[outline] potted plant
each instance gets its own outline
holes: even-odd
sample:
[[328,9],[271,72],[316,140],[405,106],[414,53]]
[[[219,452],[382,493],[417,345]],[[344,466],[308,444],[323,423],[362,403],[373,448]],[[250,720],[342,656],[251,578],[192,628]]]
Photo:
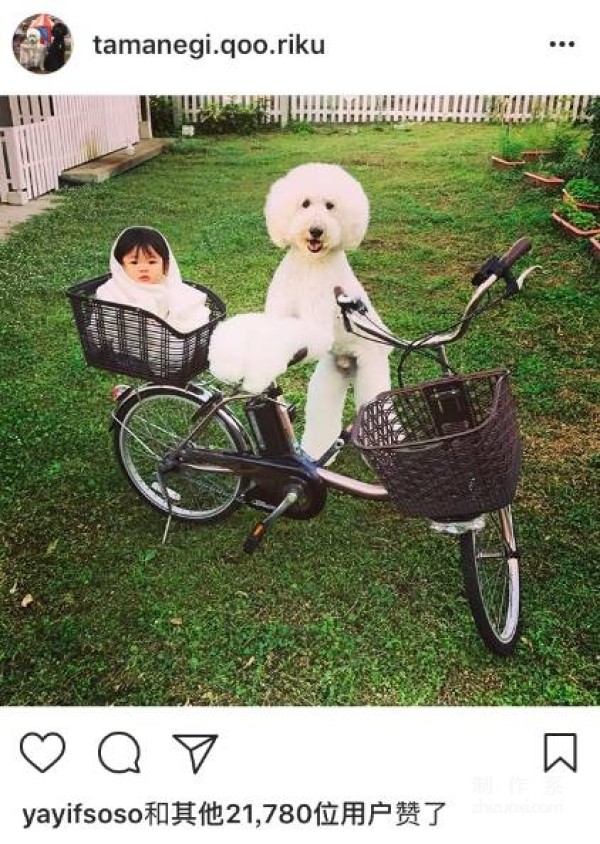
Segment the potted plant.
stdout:
[[577,150],[577,145],[579,137],[572,127],[559,122],[555,124],[549,135],[548,150],[548,155],[541,160],[539,166],[529,169],[525,175],[528,182],[551,191],[564,185],[566,181],[575,178],[582,178],[585,174],[585,161]]
[[581,210],[571,203],[565,202],[560,205],[556,206],[551,216],[555,223],[561,227],[565,233],[573,237],[587,237],[600,235],[600,224],[593,213]]
[[594,211],[600,210],[600,186],[591,179],[587,177],[575,178],[568,181],[563,189],[563,194],[566,200],[572,204],[583,210]]
[[544,148],[525,148],[522,153],[522,158],[527,162],[536,162],[541,160],[549,156],[549,150]]
[[540,162],[547,158],[550,154],[549,143],[550,145],[550,133],[547,125],[541,119],[539,113],[534,113],[532,119],[524,126],[522,134],[522,139],[525,146],[522,153],[522,158],[527,162]]
[[493,166],[499,169],[512,169],[523,165],[525,162],[522,156],[524,145],[522,141],[510,134],[510,124],[508,124],[501,137],[499,155],[492,156],[492,162]]
[[565,181],[576,178],[582,178],[585,174],[585,164],[583,158],[577,153],[572,151],[560,160],[552,161],[551,168],[554,175],[561,178]]
[[524,172],[524,179],[536,187],[540,187],[549,192],[557,190],[565,184],[565,179],[555,174],[554,169],[551,164],[543,164],[535,170],[529,170]]

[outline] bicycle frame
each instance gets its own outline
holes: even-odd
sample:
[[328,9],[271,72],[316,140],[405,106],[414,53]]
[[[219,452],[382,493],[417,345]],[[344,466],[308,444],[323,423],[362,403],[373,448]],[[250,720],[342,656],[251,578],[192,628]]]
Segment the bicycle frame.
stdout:
[[[147,384],[137,389],[116,389],[117,406],[113,414],[117,457],[130,483],[149,504],[168,516],[163,537],[165,542],[172,518],[208,523],[227,516],[240,503],[268,512],[249,532],[242,549],[253,554],[273,523],[285,514],[293,519],[311,519],[323,510],[329,488],[363,499],[386,502],[390,496],[382,485],[367,483],[326,468],[327,462],[350,443],[352,424],[343,429],[324,455],[314,461],[297,445],[289,411],[275,382],[259,395],[234,388],[224,394],[216,381],[189,381],[186,387]],[[437,532],[458,535],[465,591],[476,626],[486,646],[503,657],[513,652],[520,634],[519,551],[517,547],[511,503],[497,505],[467,521],[431,524]],[[514,280],[510,267],[532,247],[527,238],[520,239],[500,258],[490,258],[472,280],[477,286],[460,320],[447,330],[409,341],[394,336],[369,318],[350,320],[350,313],[367,314],[363,304],[338,290],[334,292],[347,329],[402,351],[398,375],[408,354],[424,354],[438,364],[443,374],[453,375],[446,353],[446,345],[462,338],[472,319],[520,290],[532,266]],[[434,422],[446,425],[464,424],[459,390],[435,392]],[[501,277],[507,282],[504,292],[480,305],[482,298]],[[247,422],[243,424],[229,407],[235,402],[242,403]],[[236,476],[219,479],[209,475]]]
[[[277,479],[303,481],[314,494],[318,494],[320,485],[346,493],[358,498],[380,501],[386,501],[389,495],[383,486],[364,482],[329,470],[320,465],[321,461],[314,461],[297,450],[293,436],[293,428],[285,403],[271,399],[278,407],[289,434],[290,454],[283,457],[267,457],[263,455],[237,454],[188,447],[203,430],[215,414],[232,403],[255,398],[254,394],[235,392],[228,396],[203,391],[207,398],[206,411],[184,440],[163,461],[162,470],[165,474],[172,468],[183,465],[189,468],[199,467],[206,472],[223,472],[241,475],[255,481]],[[347,445],[351,428],[350,424],[333,446],[338,452]]]
[[[325,453],[317,460],[312,460],[297,448],[286,404],[278,399],[281,393],[274,383],[261,395],[276,407],[281,429],[280,434],[286,444],[283,455],[243,454],[189,447],[215,414],[234,402],[246,401],[246,406],[256,398],[256,394],[234,391],[228,396],[218,391],[212,392],[200,381],[196,386],[205,401],[205,412],[184,440],[161,461],[159,472],[161,476],[181,465],[207,472],[237,474],[257,483],[278,481],[298,484],[315,502],[302,517],[310,518],[320,512],[324,504],[324,492],[327,487],[364,500],[388,501],[388,493],[382,485],[368,483],[325,468],[325,464],[348,445],[352,424],[348,425]],[[474,292],[456,328],[444,333],[434,333],[412,341],[396,337],[382,329],[357,322],[357,327],[375,340],[410,353],[427,350],[440,367],[443,374],[453,374],[445,351],[446,344],[455,342],[465,334],[484,295],[489,292],[499,276],[492,273]],[[342,309],[348,330],[352,330],[343,306],[353,300],[344,301],[343,292],[338,297],[338,303]],[[515,282],[515,290],[520,290],[526,277],[535,267],[529,267]],[[254,439],[260,440],[260,432],[253,428]],[[511,293],[507,292],[497,299],[496,304]],[[119,424],[118,414],[113,414],[115,421]]]

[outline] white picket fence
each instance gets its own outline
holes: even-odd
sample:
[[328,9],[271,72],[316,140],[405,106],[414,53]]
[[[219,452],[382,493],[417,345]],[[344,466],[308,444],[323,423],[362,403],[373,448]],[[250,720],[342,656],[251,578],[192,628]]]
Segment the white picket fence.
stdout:
[[502,118],[514,122],[525,122],[534,119],[558,119],[573,121],[585,119],[585,109],[591,97],[580,95],[537,96],[533,95],[401,95],[393,94],[371,95],[296,95],[288,96],[266,95],[245,96],[203,95],[170,97],[176,125],[195,123],[201,110],[208,105],[222,106],[229,102],[249,106],[261,103],[266,107],[267,122],[286,125],[290,120],[319,123],[360,123],[418,121],[488,122]]
[[19,97],[9,97],[13,124],[20,124],[9,127],[0,127],[0,201],[21,204],[57,188],[59,175],[64,170],[122,148],[139,140],[139,98],[134,96],[106,97],[57,96],[53,97]]
[[[59,174],[64,170],[124,147],[139,140],[140,98],[133,96],[112,97],[92,96],[10,96],[9,100],[13,126],[0,128],[0,202],[23,203],[58,187]],[[177,125],[195,122],[201,109],[208,104],[242,103],[246,105],[265,104],[268,122],[285,126],[290,120],[320,123],[370,123],[412,121],[436,121],[485,122],[502,118],[516,123],[536,119],[582,120],[590,97],[577,95],[559,96],[417,95],[349,95],[174,96],[170,98]]]
[[52,140],[54,117],[26,126],[0,128],[0,201],[16,204],[23,204],[34,197],[42,195],[57,188],[59,171],[54,164],[54,152]]

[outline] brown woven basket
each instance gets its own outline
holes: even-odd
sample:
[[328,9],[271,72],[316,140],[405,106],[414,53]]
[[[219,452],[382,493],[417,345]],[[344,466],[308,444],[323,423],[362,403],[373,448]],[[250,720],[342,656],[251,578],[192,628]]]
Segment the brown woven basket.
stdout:
[[101,301],[95,298],[96,289],[108,279],[109,274],[74,285],[67,290],[86,361],[90,365],[113,372],[157,382],[183,385],[208,367],[208,347],[213,330],[226,313],[225,305],[217,295],[204,286],[191,282],[185,282],[206,294],[206,304],[210,311],[210,321],[187,335],[178,332],[158,317],[138,308]]
[[376,399],[362,407],[352,432],[352,441],[377,473],[393,504],[405,514],[443,521],[460,521],[506,506],[513,500],[520,473],[522,453],[515,408],[506,371],[496,370],[463,376],[451,376],[404,389],[380,394]]

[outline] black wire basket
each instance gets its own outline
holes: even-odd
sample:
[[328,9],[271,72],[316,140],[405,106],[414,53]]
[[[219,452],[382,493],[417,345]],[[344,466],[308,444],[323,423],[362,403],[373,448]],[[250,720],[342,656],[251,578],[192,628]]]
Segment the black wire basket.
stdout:
[[521,470],[522,450],[515,407],[510,388],[508,371],[495,370],[463,376],[451,376],[399,390],[383,393],[362,407],[352,432],[352,441],[375,471],[388,492],[392,503],[406,515],[426,517],[438,521],[463,521],[508,505],[513,500]]
[[65,291],[71,304],[85,359],[89,365],[113,372],[161,383],[183,385],[208,367],[208,349],[213,330],[226,313],[225,305],[215,293],[201,285],[190,281],[185,282],[206,294],[206,304],[210,311],[210,321],[190,333],[180,333],[158,317],[140,308],[107,302],[95,298],[96,289],[111,276],[104,275],[75,285]]

